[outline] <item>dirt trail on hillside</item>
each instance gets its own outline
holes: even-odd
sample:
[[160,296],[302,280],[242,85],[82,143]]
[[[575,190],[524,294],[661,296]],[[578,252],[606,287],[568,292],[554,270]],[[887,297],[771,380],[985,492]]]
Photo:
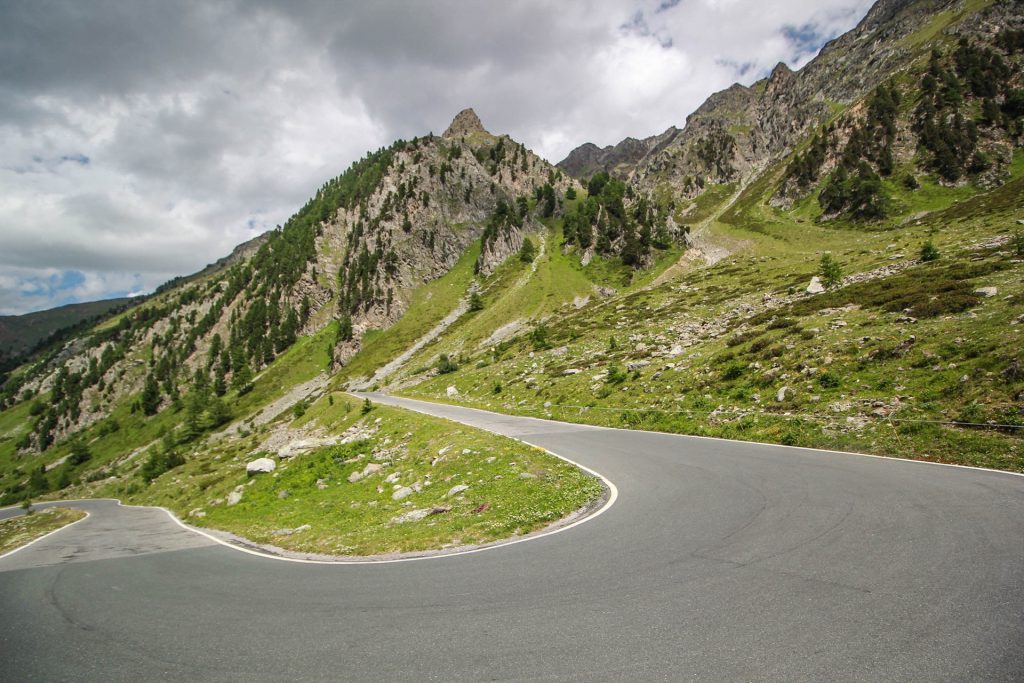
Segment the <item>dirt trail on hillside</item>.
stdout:
[[725,211],[732,207],[749,184],[749,180],[744,180],[730,198],[708,217],[691,227],[691,231],[687,238],[687,249],[676,262],[667,268],[643,289],[649,291],[700,265],[711,266],[745,247],[746,243],[741,240],[727,239],[720,235],[712,237],[710,227]]
[[352,380],[348,385],[349,390],[364,391],[381,382],[404,366],[412,356],[427,344],[433,341],[452,325],[456,320],[469,310],[469,300],[467,295],[461,299],[457,305],[445,318],[402,353],[384,365],[377,369],[371,377]]
[[291,388],[286,394],[266,405],[254,415],[248,416],[234,422],[225,429],[211,436],[211,440],[218,440],[228,436],[237,435],[240,430],[250,424],[257,426],[267,423],[297,403],[313,394],[318,394],[326,388],[329,378],[327,374],[320,374],[312,379]]

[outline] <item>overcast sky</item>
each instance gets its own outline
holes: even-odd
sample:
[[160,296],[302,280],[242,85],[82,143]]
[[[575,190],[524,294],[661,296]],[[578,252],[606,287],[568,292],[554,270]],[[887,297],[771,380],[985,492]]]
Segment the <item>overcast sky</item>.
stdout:
[[460,109],[472,106],[491,132],[508,133],[555,163],[582,142],[610,145],[627,136],[644,137],[678,125],[711,93],[738,81],[749,85],[781,60],[798,69],[829,39],[853,27],[871,6],[869,0],[663,0],[339,2],[173,2],[169,0],[0,0],[0,314],[22,313],[68,303],[149,291],[172,276],[193,272],[229,252],[237,244],[282,222],[323,183],[368,151],[402,138],[442,131]]

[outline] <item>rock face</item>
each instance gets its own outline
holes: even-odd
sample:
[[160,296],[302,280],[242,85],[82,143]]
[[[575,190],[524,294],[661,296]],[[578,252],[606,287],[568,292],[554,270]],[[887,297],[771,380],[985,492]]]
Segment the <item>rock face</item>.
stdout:
[[661,134],[649,137],[642,140],[630,137],[626,138],[617,144],[600,148],[592,143],[586,143],[571,151],[568,156],[555,165],[570,175],[578,179],[589,178],[598,172],[603,171],[621,179],[627,178],[642,158],[667,144],[680,132],[673,126]]
[[246,471],[249,476],[264,473],[272,473],[276,468],[276,463],[271,458],[263,457],[249,462],[246,466]]
[[473,133],[487,133],[480,119],[472,108],[467,108],[458,113],[446,131],[443,136],[447,138],[459,137],[465,135]]

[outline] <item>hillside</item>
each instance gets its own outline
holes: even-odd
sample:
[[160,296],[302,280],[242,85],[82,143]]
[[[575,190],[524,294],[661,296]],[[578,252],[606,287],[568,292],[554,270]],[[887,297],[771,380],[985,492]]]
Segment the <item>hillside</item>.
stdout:
[[[266,537],[274,530],[211,504],[246,484],[239,471],[245,458],[299,451],[335,448],[350,428],[382,454],[414,431],[410,417],[379,413],[394,429],[371,439],[372,405],[365,416],[341,392],[372,388],[503,411],[582,422],[880,453],[1024,471],[1024,374],[1018,342],[1024,297],[1024,13],[1020,2],[881,0],[854,30],[830,43],[799,72],[780,64],[763,81],[718,92],[687,118],[685,128],[607,148],[583,147],[555,167],[509,137],[490,133],[471,109],[459,113],[443,135],[402,140],[373,152],[324,185],[285,224],[218,266],[171,283],[148,300],[36,354],[4,383],[0,416],[0,489],[5,503],[41,495],[109,495],[195,506],[212,520]],[[261,503],[249,512],[273,516],[283,509],[260,483]],[[344,451],[303,462],[352,466],[358,453]]]
[[113,311],[123,309],[136,301],[130,298],[116,298],[99,301],[70,304],[51,309],[19,315],[0,316],[0,359],[20,357],[58,331],[73,328],[84,322],[94,321]]

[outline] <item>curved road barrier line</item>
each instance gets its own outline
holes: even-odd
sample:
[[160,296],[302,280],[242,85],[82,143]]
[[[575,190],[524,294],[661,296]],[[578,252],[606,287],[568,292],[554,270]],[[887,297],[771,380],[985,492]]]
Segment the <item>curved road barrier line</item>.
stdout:
[[[360,560],[349,559],[327,560],[296,558],[278,555],[236,545],[198,528],[186,524],[170,510],[161,506],[149,506],[125,504],[118,499],[103,498],[85,499],[72,499],[57,501],[41,501],[40,504],[60,503],[111,500],[116,501],[119,507],[162,510],[180,527],[236,551],[264,558],[295,563],[326,565],[361,565],[384,564],[441,559],[484,552],[539,539],[566,531],[596,518],[611,508],[618,498],[618,489],[608,478],[594,470],[544,448],[519,439],[515,440],[543,451],[575,466],[602,481],[608,490],[608,498],[600,508],[569,524],[510,540],[500,541],[474,548],[405,557],[374,559],[372,555]],[[87,518],[89,513],[83,518],[43,536],[0,557],[0,559]]]
[[[85,511],[85,516],[81,518],[45,534],[23,545],[13,549],[4,554],[0,555],[0,560],[8,557],[46,538],[71,527],[89,518],[90,514],[88,511]],[[58,502],[75,502],[73,501],[55,501]],[[46,507],[54,507],[49,505]]]

